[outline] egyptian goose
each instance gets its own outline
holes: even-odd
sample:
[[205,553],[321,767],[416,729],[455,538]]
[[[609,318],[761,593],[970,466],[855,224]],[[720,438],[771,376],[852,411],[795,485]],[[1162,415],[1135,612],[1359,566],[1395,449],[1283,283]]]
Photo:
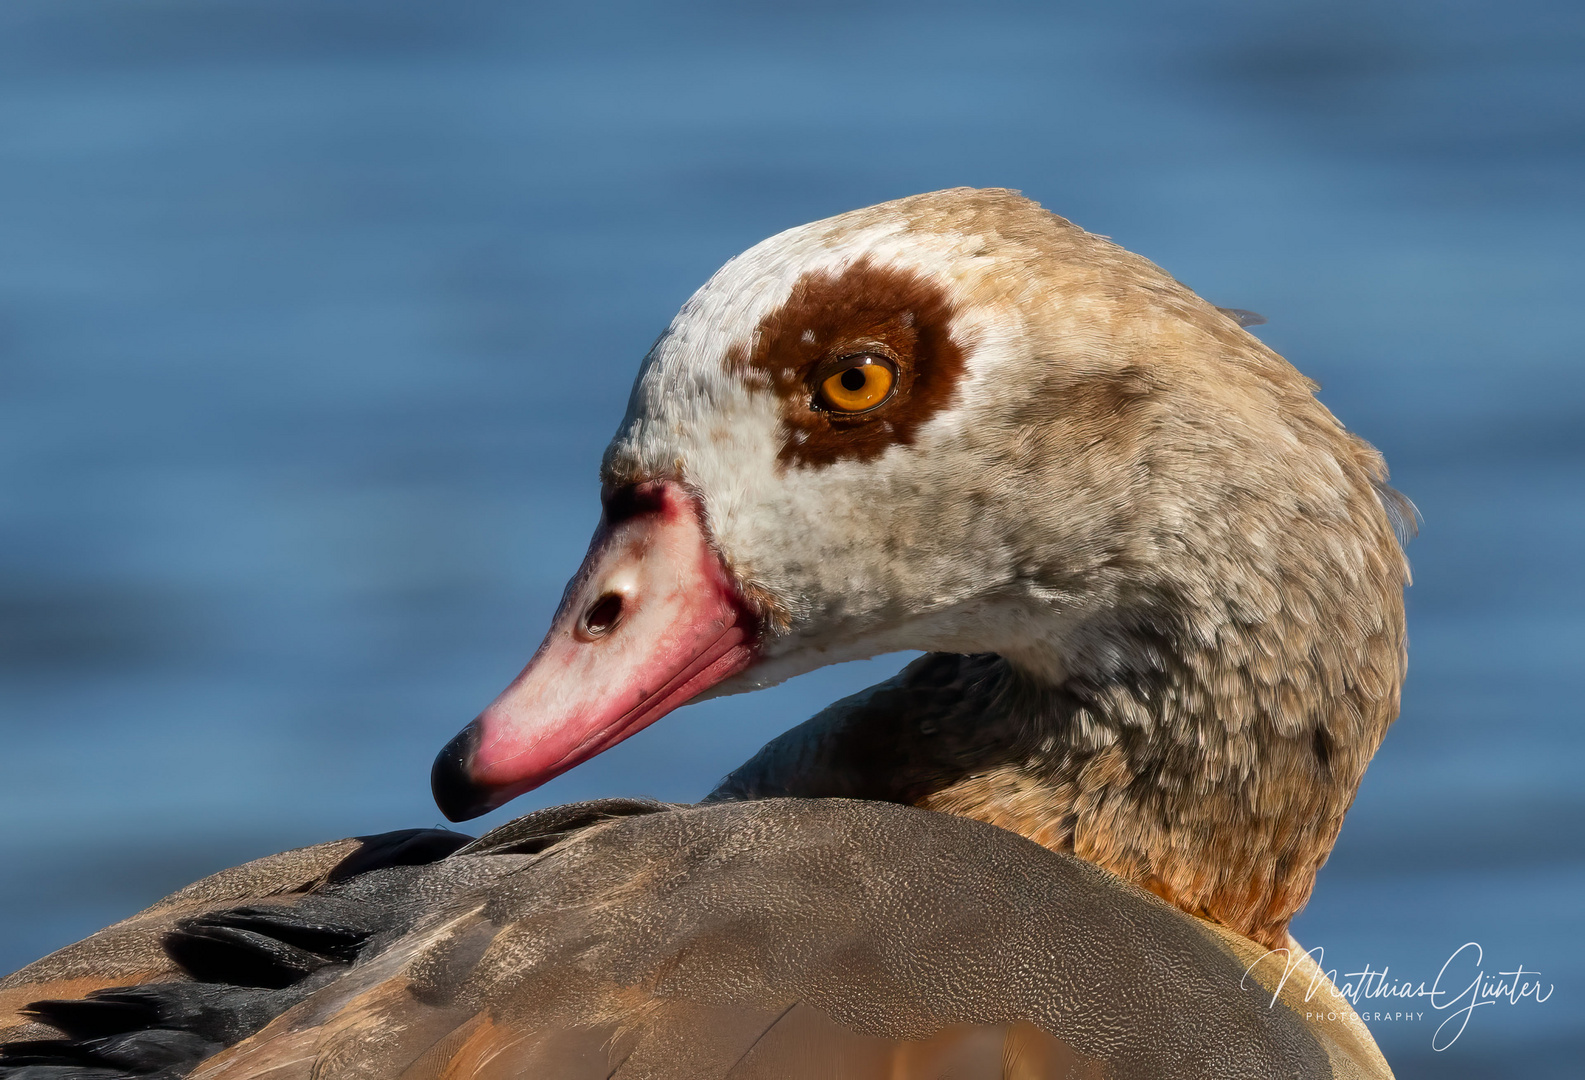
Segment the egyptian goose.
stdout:
[[688,301],[648,355],[601,468],[604,515],[544,643],[515,682],[440,753],[432,777],[439,806],[456,821],[504,804],[702,695],[760,688],[824,664],[908,648],[928,653],[891,680],[837,704],[767,746],[696,807],[617,799],[538,811],[474,840],[442,829],[386,834],[290,852],[218,874],[0,983],[0,1077],[403,1078],[568,1077],[1391,1076],[1367,1031],[1344,1011],[1319,1011],[1312,964],[1285,981],[1281,950],[1397,704],[1405,668],[1403,500],[1386,487],[1383,460],[1314,399],[1315,386],[1219,310],[1153,265],[1007,191],[958,189],[898,200],[780,233],[730,261]]

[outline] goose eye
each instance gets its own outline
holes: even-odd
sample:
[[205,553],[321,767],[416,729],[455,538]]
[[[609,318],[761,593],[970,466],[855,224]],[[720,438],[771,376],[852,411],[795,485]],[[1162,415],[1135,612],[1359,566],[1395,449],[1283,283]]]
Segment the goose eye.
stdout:
[[896,381],[895,371],[891,364],[877,357],[866,355],[850,358],[846,366],[828,376],[820,383],[817,397],[818,405],[835,412],[854,413],[870,410],[883,403],[890,395]]

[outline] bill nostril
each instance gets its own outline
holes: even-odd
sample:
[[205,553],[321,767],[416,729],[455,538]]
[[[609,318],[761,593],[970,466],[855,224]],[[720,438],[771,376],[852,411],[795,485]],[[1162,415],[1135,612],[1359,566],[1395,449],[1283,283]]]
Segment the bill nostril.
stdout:
[[580,622],[580,629],[584,637],[591,639],[606,635],[618,625],[624,613],[624,600],[618,593],[606,593],[597,599],[585,612]]

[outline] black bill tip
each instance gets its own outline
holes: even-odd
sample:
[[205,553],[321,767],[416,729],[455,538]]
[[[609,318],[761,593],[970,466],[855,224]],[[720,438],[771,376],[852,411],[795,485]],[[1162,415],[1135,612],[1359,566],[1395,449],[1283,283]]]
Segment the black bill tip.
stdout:
[[493,809],[490,792],[476,783],[470,774],[470,765],[478,746],[480,735],[480,724],[476,719],[449,741],[436,757],[431,772],[432,793],[438,807],[448,820],[459,822],[477,817]]

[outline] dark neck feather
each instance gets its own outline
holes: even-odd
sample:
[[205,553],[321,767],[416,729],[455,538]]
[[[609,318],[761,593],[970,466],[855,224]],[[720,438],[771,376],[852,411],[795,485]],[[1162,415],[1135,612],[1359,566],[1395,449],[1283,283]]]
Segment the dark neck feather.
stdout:
[[1258,641],[1253,665],[1228,667],[1221,650],[1176,655],[1148,672],[1104,681],[1073,679],[1058,688],[1038,683],[996,655],[928,654],[888,681],[835,704],[774,740],[724,780],[711,801],[777,797],[846,797],[901,802],[984,820],[1102,866],[1196,915],[1206,916],[1271,947],[1284,943],[1289,920],[1302,907],[1333,844],[1366,763],[1395,711],[1402,662],[1401,623],[1378,627],[1377,669],[1338,677],[1338,694],[1296,698],[1291,678],[1260,681]]
[[833,704],[811,719],[777,737],[721,782],[707,801],[791,797],[844,797],[915,804],[977,772],[1025,760],[1039,743],[1046,693],[1020,677],[999,656],[931,653],[913,662],[893,678]]

